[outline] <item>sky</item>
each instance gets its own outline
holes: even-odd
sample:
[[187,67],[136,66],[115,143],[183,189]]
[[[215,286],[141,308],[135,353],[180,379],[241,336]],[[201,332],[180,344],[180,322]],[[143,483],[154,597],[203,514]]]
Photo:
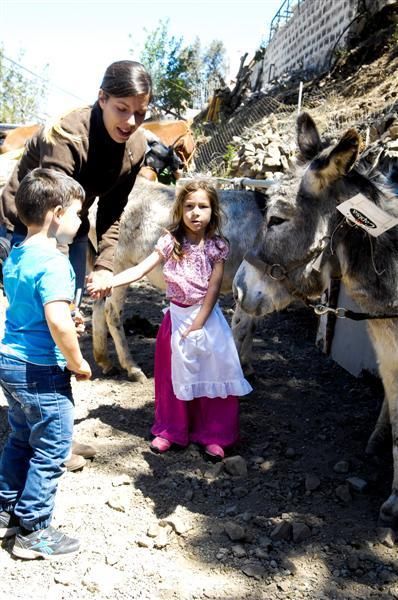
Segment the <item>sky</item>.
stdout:
[[169,34],[183,38],[185,44],[191,44],[198,35],[203,49],[214,39],[221,40],[226,48],[232,78],[236,75],[241,56],[248,51],[248,61],[268,34],[270,21],[284,0],[143,0],[139,3],[135,0],[0,0],[0,42],[5,56],[20,63],[26,68],[40,75],[48,64],[46,74],[50,81],[48,102],[44,109],[50,117],[58,115],[74,107],[95,101],[103,74],[107,66],[116,60],[127,59],[138,60],[147,32],[156,29],[160,20],[169,19]]

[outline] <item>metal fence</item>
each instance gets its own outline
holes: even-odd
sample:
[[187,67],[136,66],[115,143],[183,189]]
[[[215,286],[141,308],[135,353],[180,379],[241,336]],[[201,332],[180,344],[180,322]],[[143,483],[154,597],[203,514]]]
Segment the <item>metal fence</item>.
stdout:
[[[297,106],[284,104],[270,96],[265,96],[242,109],[225,124],[212,126],[210,132],[210,140],[199,146],[196,154],[194,167],[196,172],[206,172],[216,175],[225,174],[225,157],[228,152],[228,146],[233,143],[234,136],[244,136],[255,135],[256,129],[264,118],[274,114],[277,124],[277,129],[281,136],[295,131],[295,123],[297,116]],[[316,122],[320,132],[332,138],[337,138],[343,130],[353,127],[359,130],[366,139],[367,129],[384,114],[397,113],[398,109],[398,99],[388,105],[381,105],[376,109],[363,105],[353,107],[345,100],[338,96],[324,94],[320,91],[303,98],[301,110],[308,110]]]

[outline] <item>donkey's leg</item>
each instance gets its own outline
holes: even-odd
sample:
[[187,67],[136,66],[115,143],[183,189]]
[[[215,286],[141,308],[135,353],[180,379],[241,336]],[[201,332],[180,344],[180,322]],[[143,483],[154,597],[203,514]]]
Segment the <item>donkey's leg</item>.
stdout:
[[398,520],[398,371],[397,367],[393,364],[394,360],[394,356],[390,356],[383,365],[380,361],[380,372],[385,390],[385,396],[388,403],[388,411],[391,424],[392,442],[393,468],[393,478],[391,494],[381,507],[380,512],[380,518],[383,523],[395,525]]
[[124,302],[127,290],[127,286],[121,286],[114,289],[111,297],[107,298],[105,305],[105,311],[106,321],[114,342],[120,365],[127,371],[129,379],[143,383],[146,379],[145,375],[139,367],[134,362],[128,347],[128,343],[123,329],[122,316]]
[[368,441],[365,451],[367,455],[376,455],[380,449],[390,437],[390,423],[388,406],[388,402],[386,398],[384,398],[380,413],[374,429]]
[[246,375],[251,375],[255,373],[251,363],[252,357],[252,352],[253,338],[256,327],[256,320],[242,310],[239,304],[237,304],[232,319],[232,329],[234,340],[236,345],[243,369]]
[[114,366],[109,358],[107,337],[108,331],[105,314],[105,300],[101,300],[94,302],[92,314],[92,335],[94,359],[98,365],[102,368],[102,372],[106,374],[110,372]]

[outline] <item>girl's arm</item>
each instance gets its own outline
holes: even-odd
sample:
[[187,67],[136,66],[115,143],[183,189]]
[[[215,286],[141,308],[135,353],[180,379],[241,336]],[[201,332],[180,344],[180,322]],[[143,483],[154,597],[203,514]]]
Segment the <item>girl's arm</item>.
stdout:
[[209,286],[205,296],[204,301],[199,311],[192,324],[182,335],[182,337],[186,337],[190,331],[194,331],[202,328],[206,322],[214,307],[218,299],[222,282],[224,271],[224,261],[215,263],[209,282]]
[[156,251],[155,251],[137,265],[131,268],[124,270],[113,277],[110,284],[98,285],[92,281],[87,282],[87,290],[92,298],[97,299],[105,294],[106,295],[110,293],[112,288],[124,285],[138,281],[162,262],[162,256]]

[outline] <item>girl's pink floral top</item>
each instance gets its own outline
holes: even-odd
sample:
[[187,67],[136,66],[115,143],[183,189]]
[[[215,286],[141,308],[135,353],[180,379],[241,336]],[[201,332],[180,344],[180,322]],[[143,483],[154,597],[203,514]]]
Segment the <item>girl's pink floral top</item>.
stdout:
[[229,250],[228,243],[218,236],[204,240],[203,244],[196,245],[184,240],[183,247],[184,255],[179,261],[172,257],[172,252],[174,244],[174,239],[169,233],[159,239],[155,247],[165,260],[163,268],[163,272],[166,283],[166,296],[172,301],[187,305],[202,303],[207,291],[211,274],[215,263],[226,260]]

